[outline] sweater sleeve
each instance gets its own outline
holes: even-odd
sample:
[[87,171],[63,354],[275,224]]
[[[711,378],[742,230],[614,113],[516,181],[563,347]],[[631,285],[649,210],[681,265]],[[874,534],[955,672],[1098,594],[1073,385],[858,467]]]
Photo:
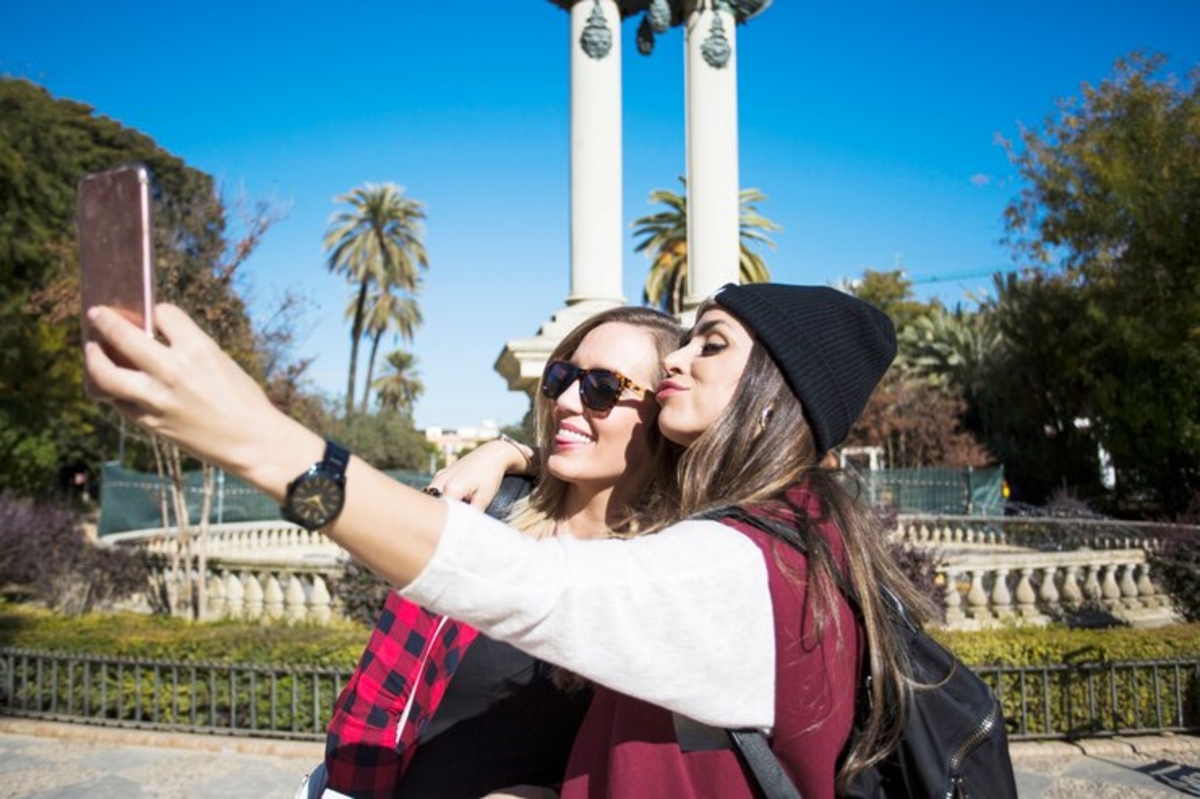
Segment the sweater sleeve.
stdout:
[[612,689],[715,727],[772,727],[774,714],[775,643],[771,600],[763,554],[748,538],[731,528],[714,521],[684,521],[653,535],[626,540],[579,541],[566,536],[532,540],[460,503],[452,502],[440,543],[431,561],[401,593],[414,602],[472,625],[488,635]]

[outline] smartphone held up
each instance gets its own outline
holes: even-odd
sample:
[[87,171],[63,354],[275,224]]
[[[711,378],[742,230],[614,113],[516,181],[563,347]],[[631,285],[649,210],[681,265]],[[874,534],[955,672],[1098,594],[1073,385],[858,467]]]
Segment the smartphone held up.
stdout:
[[151,182],[149,170],[144,165],[134,164],[87,175],[78,183],[77,204],[77,225],[81,278],[83,341],[92,339],[86,314],[93,305],[111,306],[152,336],[154,332],[152,311],[155,301],[154,281],[153,228],[151,213]]

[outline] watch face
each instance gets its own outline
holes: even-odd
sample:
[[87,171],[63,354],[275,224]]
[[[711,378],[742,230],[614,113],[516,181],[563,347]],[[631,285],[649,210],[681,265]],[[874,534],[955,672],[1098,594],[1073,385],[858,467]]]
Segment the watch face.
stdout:
[[314,529],[325,525],[338,514],[344,499],[344,488],[330,476],[319,473],[307,475],[294,486],[288,501],[288,510],[296,521],[310,529]]

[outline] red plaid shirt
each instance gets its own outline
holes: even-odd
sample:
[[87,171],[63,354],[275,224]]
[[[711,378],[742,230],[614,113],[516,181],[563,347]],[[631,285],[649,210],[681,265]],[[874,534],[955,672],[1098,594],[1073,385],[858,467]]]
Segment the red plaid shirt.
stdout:
[[468,625],[432,613],[408,601],[395,592],[391,592],[355,672],[337,700],[327,731],[325,763],[329,788],[356,797],[391,797],[414,753],[416,741],[435,712],[461,659],[478,632]]

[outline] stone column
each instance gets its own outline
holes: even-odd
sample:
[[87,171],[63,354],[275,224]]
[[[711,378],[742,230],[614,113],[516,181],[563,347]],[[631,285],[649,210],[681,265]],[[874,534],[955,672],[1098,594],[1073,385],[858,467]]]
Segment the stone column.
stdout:
[[688,282],[685,308],[690,309],[723,285],[738,280],[739,238],[739,185],[737,91],[735,20],[724,0],[698,0],[687,15],[685,39],[686,121],[688,230]]
[[[534,393],[549,353],[568,332],[595,313],[624,304],[622,289],[623,253],[621,61],[621,10],[615,0],[575,0],[570,6],[571,131],[570,154],[570,290],[563,307],[538,329],[537,336],[509,339],[494,367],[506,380],[510,389]],[[554,0],[561,6],[567,6],[567,0]]]
[[571,282],[567,305],[597,301],[605,307],[623,304],[622,285],[623,252],[621,26],[620,10],[614,0],[578,0],[570,9],[570,268]]

